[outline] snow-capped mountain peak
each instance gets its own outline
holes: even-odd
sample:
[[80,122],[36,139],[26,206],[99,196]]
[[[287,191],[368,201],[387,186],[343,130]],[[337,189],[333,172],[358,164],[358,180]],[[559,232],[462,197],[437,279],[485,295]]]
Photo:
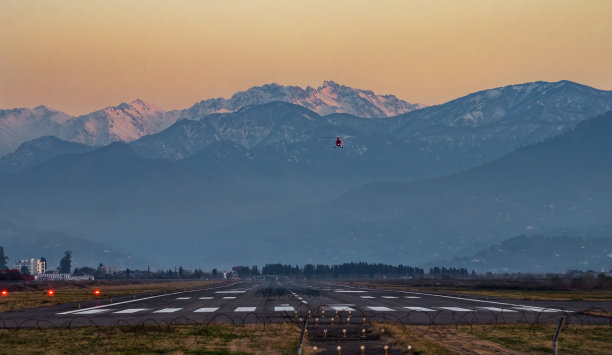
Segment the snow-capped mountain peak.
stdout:
[[230,99],[219,98],[201,101],[188,110],[187,118],[201,117],[209,114],[235,112],[244,106],[263,104],[275,101],[279,101],[291,103],[305,107],[322,115],[327,115],[335,113],[347,113],[357,116],[371,118],[376,118],[394,116],[423,107],[417,104],[411,104],[401,100],[392,95],[378,95],[371,91],[351,88],[332,81],[324,81],[322,86],[315,88],[309,86],[304,89],[297,86],[285,86],[274,83],[249,88],[248,90],[235,93]]

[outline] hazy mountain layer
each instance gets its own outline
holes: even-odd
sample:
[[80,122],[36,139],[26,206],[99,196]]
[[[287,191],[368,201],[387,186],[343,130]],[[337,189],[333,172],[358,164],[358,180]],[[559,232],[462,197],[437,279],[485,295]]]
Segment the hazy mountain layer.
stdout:
[[577,236],[561,236],[523,235],[506,240],[499,244],[481,251],[470,257],[457,258],[448,263],[457,267],[463,267],[480,272],[492,271],[497,273],[512,272],[565,272],[569,270],[586,270],[607,271],[612,265],[612,238],[608,237],[588,238]]
[[91,266],[95,267],[100,263],[124,267],[142,267],[146,265],[143,261],[122,253],[115,248],[101,243],[89,241],[64,234],[56,231],[42,230],[21,227],[4,220],[0,219],[0,246],[4,247],[5,254],[9,257],[8,266],[13,268],[15,260],[45,257],[47,261],[47,268],[52,271],[57,267],[66,250],[73,250],[73,267]]

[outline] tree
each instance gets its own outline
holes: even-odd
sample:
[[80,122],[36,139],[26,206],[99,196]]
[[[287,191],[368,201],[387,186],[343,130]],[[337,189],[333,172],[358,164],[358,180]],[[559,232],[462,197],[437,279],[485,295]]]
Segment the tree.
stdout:
[[7,266],[8,258],[4,253],[4,250],[2,246],[0,246],[0,270],[5,270],[9,268]]
[[28,274],[28,267],[24,265],[25,266],[22,266],[20,271],[21,271],[22,274]]
[[60,273],[64,273],[69,274],[71,270],[71,257],[72,251],[68,250],[66,251],[65,252],[65,256],[60,260],[59,271]]
[[179,275],[178,273],[180,279],[181,278],[183,277],[184,270],[182,266],[179,266]]

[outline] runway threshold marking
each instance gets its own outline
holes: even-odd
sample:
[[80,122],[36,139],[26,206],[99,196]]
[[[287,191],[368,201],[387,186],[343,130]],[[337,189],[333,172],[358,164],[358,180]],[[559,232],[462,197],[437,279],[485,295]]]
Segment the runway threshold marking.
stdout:
[[111,309],[95,309],[91,310],[87,310],[75,313],[78,314],[96,314],[111,311]]
[[446,310],[448,310],[456,312],[470,312],[473,310],[459,307],[438,307],[438,308]]
[[347,306],[331,306],[332,309],[336,311],[356,311],[352,308]]
[[275,306],[274,309],[277,312],[294,311],[295,311],[294,307],[290,306]]
[[240,293],[244,293],[247,291],[241,290],[228,290],[226,291],[217,291],[214,293],[225,294],[229,294]]
[[508,309],[504,309],[495,307],[478,307],[478,309],[491,311],[498,312],[516,312],[518,311]]
[[183,308],[166,308],[159,310],[152,313],[173,313],[178,311],[182,309]]
[[203,300],[209,300],[215,298],[213,297],[201,297],[198,299]]
[[[458,300],[493,304],[499,305],[510,306],[516,309],[535,311],[539,311],[537,309],[541,312],[564,312],[564,310],[549,308],[534,307],[525,305],[502,302],[477,299],[444,295],[409,291],[390,290],[386,290],[386,292],[397,292],[407,294],[414,294],[424,296],[438,297]],[[363,288],[361,289],[372,291],[382,291],[379,289]],[[346,286],[344,287],[355,288],[357,287],[351,286]],[[572,312],[574,311],[569,311],[565,310],[565,312]],[[365,291],[359,291],[362,292],[367,292]]]
[[254,312],[256,309],[256,307],[238,307],[233,311],[236,312]]
[[115,306],[123,304],[142,301],[156,298],[170,296],[190,292],[196,292],[207,291],[222,288],[234,286],[243,282],[240,282],[235,284],[227,285],[216,287],[206,288],[195,290],[185,291],[181,291],[165,294],[158,295],[130,300],[119,302],[114,303],[110,303],[105,305],[96,306],[81,310],[81,309],[74,310],[63,312],[55,313],[58,315],[72,314],[73,313],[82,312],[83,310],[87,310],[103,308],[108,307]]
[[376,297],[372,296],[360,296],[361,298],[368,299],[373,299]]
[[382,296],[382,298],[389,299],[396,299],[399,297],[395,296]]
[[233,296],[229,296],[227,297],[223,297],[223,299],[235,299],[237,298]]
[[206,307],[204,308],[200,308],[194,311],[194,312],[201,313],[212,313],[218,310],[220,308],[218,307]]
[[531,306],[515,306],[514,308],[519,310],[523,310],[537,312],[553,313],[554,312],[561,312],[561,310],[555,309],[546,308]]
[[432,312],[433,312],[437,311],[432,309],[421,307],[403,307],[403,308],[414,311]]
[[175,299],[179,300],[188,300],[192,298],[190,297],[179,297]]
[[149,310],[149,308],[130,308],[132,309],[127,309],[119,311],[114,312],[112,313],[119,314],[130,314],[139,312]]
[[395,309],[387,308],[389,307],[379,306],[367,306],[370,310],[377,311],[395,311]]

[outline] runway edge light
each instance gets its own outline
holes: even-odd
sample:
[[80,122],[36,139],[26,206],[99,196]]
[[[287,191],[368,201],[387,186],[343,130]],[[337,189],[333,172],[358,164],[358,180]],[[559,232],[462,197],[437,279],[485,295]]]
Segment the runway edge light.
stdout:
[[0,292],[0,294],[3,296],[8,296],[8,291],[4,289]]

